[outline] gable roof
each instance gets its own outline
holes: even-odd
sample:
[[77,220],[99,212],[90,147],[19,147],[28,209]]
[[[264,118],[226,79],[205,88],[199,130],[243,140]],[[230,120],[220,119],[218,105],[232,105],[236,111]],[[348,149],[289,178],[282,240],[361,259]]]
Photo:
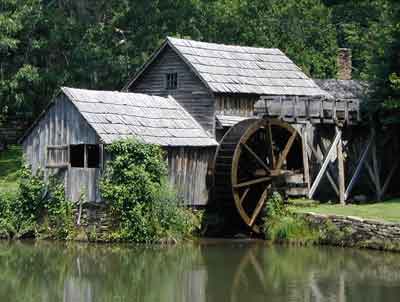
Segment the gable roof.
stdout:
[[345,100],[362,100],[366,95],[368,91],[368,83],[366,82],[355,80],[349,80],[327,79],[314,79],[315,83],[330,94],[336,99]]
[[[167,146],[214,146],[219,144],[214,139],[209,137],[205,131],[185,110],[182,106],[171,97],[166,98],[135,93],[129,93],[109,91],[100,91],[62,87],[61,90],[73,104],[83,117],[99,136],[104,143],[111,143],[117,140],[129,137],[133,137],[145,143]],[[28,135],[29,130],[22,139]],[[40,119],[43,115],[42,114],[35,123]],[[34,128],[35,124],[30,128]]]
[[300,95],[304,96],[329,95],[324,91],[309,78],[281,51],[275,48],[263,48],[236,46],[202,42],[190,40],[167,37],[166,41],[162,45],[139,71],[133,79],[126,85],[124,90],[133,84],[162,51],[166,46],[170,46],[192,70],[209,89],[215,93],[239,93],[265,95]]

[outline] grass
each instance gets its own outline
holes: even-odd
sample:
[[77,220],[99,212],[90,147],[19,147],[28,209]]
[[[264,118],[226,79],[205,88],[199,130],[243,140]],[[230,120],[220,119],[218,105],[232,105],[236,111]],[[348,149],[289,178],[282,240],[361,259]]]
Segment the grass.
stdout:
[[21,166],[22,162],[22,150],[20,146],[14,145],[10,145],[7,150],[0,152],[0,193],[13,193],[17,191],[17,186],[18,172]]
[[357,205],[352,205],[352,204],[344,206],[337,204],[322,204],[311,206],[300,207],[296,207],[292,206],[291,209],[296,212],[302,213],[307,212],[312,212],[322,214],[330,214],[348,216],[355,216],[367,219],[372,219],[385,221],[390,222],[400,222],[400,199],[395,199],[382,202],[378,202],[369,204]]

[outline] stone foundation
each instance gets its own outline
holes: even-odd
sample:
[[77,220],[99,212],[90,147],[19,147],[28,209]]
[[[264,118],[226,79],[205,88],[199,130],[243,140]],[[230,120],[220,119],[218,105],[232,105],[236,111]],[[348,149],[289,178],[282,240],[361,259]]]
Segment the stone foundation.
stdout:
[[76,227],[81,231],[76,235],[78,236],[77,240],[88,241],[108,241],[110,235],[113,229],[115,229],[115,222],[111,214],[108,206],[104,203],[84,203],[80,206],[81,205],[77,204],[74,210],[75,220]]
[[[302,216],[309,222],[311,226],[326,234],[325,238],[322,239],[323,243],[346,246],[370,248],[384,250],[393,250],[400,251],[400,223],[391,223],[368,219],[363,219],[358,217],[334,215],[327,215],[312,213],[307,213]],[[337,230],[331,230],[335,228]]]

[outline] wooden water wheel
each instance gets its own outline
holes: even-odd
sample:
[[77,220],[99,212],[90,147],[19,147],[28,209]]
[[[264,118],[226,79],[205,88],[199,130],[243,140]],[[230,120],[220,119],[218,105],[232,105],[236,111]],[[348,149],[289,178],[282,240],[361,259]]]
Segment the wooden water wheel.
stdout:
[[260,215],[267,199],[272,192],[277,190],[285,193],[291,188],[293,183],[304,185],[303,177],[302,146],[300,136],[295,128],[287,123],[274,119],[250,119],[239,123],[231,128],[222,139],[215,157],[215,200],[229,206],[233,204],[244,223],[256,233],[260,233]]

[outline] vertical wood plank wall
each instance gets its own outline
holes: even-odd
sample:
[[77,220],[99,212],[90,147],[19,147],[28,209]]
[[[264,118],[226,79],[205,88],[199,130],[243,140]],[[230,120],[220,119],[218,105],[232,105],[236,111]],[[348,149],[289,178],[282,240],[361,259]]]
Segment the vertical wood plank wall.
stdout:
[[[152,95],[166,96],[171,95],[200,123],[205,130],[214,133],[215,121],[214,113],[215,111],[214,98],[209,90],[191,70],[183,60],[182,60],[168,45],[158,57],[136,81],[129,87],[129,91],[139,93],[144,93]],[[174,90],[170,90],[166,89],[165,80],[165,74],[175,72],[178,74],[178,88]]]
[[174,148],[168,148],[168,171],[170,183],[177,191],[179,195],[184,201],[185,205],[206,205],[209,198],[209,189],[207,185],[207,173],[209,165],[213,158],[215,151],[215,147],[200,148],[188,147],[176,147]]
[[41,168],[47,177],[51,174],[56,174],[64,183],[66,189],[66,193],[69,199],[76,201],[80,198],[81,194],[85,194],[85,200],[90,201],[99,201],[100,199],[97,186],[101,171],[96,168],[52,168],[46,169],[46,158],[47,146],[75,144],[99,144],[99,139],[97,135],[94,131],[86,122],[70,101],[62,94],[56,98],[54,103],[36,125],[23,142],[24,153],[27,164],[31,166],[34,172]]
[[254,115],[254,106],[255,102],[259,100],[259,96],[255,95],[239,95],[241,94],[229,95],[220,94],[216,96],[216,114],[227,115],[244,116],[249,117]]

